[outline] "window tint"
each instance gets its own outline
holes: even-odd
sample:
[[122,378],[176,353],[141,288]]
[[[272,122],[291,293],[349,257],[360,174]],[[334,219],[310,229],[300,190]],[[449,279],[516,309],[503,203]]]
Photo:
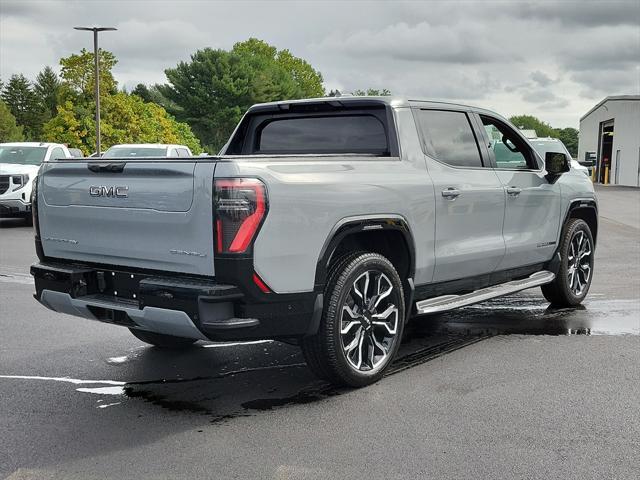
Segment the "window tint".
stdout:
[[436,159],[453,166],[468,167],[483,167],[479,149],[470,123],[466,114],[462,112],[431,110],[419,110],[419,123],[430,155],[434,155]]
[[511,129],[508,126],[488,117],[481,116],[482,122],[489,139],[488,148],[494,155],[497,168],[518,169],[536,169],[537,165],[533,157],[531,152],[524,141]]
[[188,151],[186,149],[182,148],[178,148],[177,151],[179,157],[188,157],[190,156]]
[[279,119],[267,122],[258,131],[255,150],[258,153],[360,153],[384,154],[389,152],[385,127],[379,119],[371,115],[339,115],[341,116],[303,117]]
[[61,148],[57,147],[55,147],[52,151],[50,158],[52,160],[64,158],[66,158],[66,156],[64,152]]

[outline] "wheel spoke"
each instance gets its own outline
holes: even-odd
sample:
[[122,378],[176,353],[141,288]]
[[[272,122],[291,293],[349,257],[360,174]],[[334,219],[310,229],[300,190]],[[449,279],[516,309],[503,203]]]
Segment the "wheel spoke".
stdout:
[[[397,333],[398,315],[398,309],[394,305],[390,305],[383,313],[373,315],[373,318],[379,320],[373,320],[372,324],[376,326],[384,326],[387,330],[389,334],[394,335]],[[393,314],[393,318],[391,322],[385,321]]]
[[[377,298],[373,306],[373,309],[376,309],[382,300],[390,295],[393,289],[393,287],[385,275],[381,274],[378,279],[377,288]],[[389,288],[383,292],[381,292],[381,285],[382,279],[386,279],[385,280],[389,286]]]
[[[353,312],[352,308],[347,305],[343,306],[343,312],[346,312],[351,319],[349,320],[342,320],[341,334],[345,334],[349,332],[354,325],[359,325],[361,324],[360,320],[361,316]],[[345,325],[346,322],[346,327]]]

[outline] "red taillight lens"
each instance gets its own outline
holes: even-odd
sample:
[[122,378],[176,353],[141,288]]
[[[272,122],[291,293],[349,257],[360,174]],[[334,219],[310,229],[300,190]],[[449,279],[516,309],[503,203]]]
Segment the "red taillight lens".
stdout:
[[244,253],[249,247],[257,232],[266,213],[267,208],[266,187],[259,179],[238,178],[236,179],[219,179],[214,181],[214,205],[216,217],[215,228],[216,253]]

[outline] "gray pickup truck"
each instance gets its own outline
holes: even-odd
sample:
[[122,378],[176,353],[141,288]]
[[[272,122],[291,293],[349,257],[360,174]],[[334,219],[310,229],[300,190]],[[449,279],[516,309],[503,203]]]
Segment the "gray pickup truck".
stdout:
[[60,160],[45,164],[40,171],[33,197],[36,247],[40,262],[32,267],[38,302],[55,311],[128,327],[137,338],[159,347],[185,347],[199,340],[275,339],[300,345],[310,368],[320,377],[341,385],[364,386],[379,379],[396,354],[408,318],[437,313],[540,285],[545,297],[556,306],[574,306],[584,299],[591,283],[598,218],[593,185],[585,175],[572,169],[564,152],[548,152],[542,160],[523,135],[503,118],[490,111],[462,105],[384,97],[340,97],[260,104],[249,109],[218,157]]

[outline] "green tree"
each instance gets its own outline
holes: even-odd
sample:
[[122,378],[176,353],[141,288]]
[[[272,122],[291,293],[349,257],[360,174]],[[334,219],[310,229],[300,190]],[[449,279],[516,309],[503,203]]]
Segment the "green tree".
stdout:
[[34,91],[30,81],[22,74],[16,75],[11,76],[9,81],[3,90],[1,97],[12,114],[15,118],[17,123],[23,127],[25,136],[29,140],[39,140],[42,129],[43,117],[43,113],[39,102],[38,97]]
[[34,85],[34,89],[43,110],[48,114],[48,118],[55,116],[57,112],[58,98],[60,91],[61,83],[57,75],[51,67],[47,66],[37,75]]
[[209,48],[195,52],[189,62],[181,62],[174,68],[165,70],[169,84],[158,87],[158,91],[165,100],[163,104],[180,120],[188,123],[204,145],[212,151],[217,151],[226,141],[243,114],[251,104],[271,101],[322,96],[324,92],[321,74],[312,68],[305,60],[295,57],[287,50],[279,50],[263,41],[253,38],[237,44],[229,51]]
[[577,129],[570,127],[559,129],[554,129],[557,137],[562,141],[572,156],[576,158],[578,154],[578,149],[579,133]]
[[352,95],[357,96],[390,96],[391,94],[390,90],[386,89],[380,89],[382,90],[368,88],[370,89],[365,90],[367,91],[359,89],[352,92]]
[[[160,106],[152,103],[146,103],[138,96],[119,92],[113,95],[105,96],[101,109],[101,140],[105,149],[114,144],[129,143],[172,143],[186,145],[196,154],[201,152],[200,144],[188,125],[178,122]],[[95,143],[95,123],[90,109],[80,107],[67,100],[66,102],[58,107],[58,115],[44,125],[44,135],[47,141],[65,143],[74,148],[79,148],[87,155],[93,152]]]
[[0,143],[9,142],[21,141],[24,139],[22,127],[17,125],[16,120],[7,106],[4,101],[0,100]]
[[548,124],[531,115],[520,115],[516,116],[512,116],[509,120],[517,127],[521,129],[528,129],[535,130],[538,137],[557,137],[555,130]]
[[[63,81],[63,100],[65,101],[69,99],[89,101],[94,98],[95,73],[94,68],[94,54],[83,48],[79,54],[73,54],[60,60],[61,71],[60,75]],[[117,83],[111,72],[112,68],[117,64],[117,60],[111,52],[99,49],[100,87],[101,98],[117,93]]]

